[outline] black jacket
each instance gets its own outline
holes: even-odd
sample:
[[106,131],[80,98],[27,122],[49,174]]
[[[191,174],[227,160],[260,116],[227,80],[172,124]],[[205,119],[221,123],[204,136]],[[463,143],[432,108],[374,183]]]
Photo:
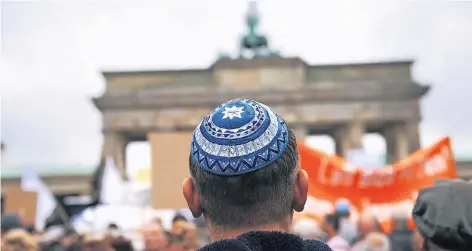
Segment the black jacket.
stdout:
[[325,244],[316,240],[305,240],[295,235],[289,233],[277,232],[252,231],[241,235],[234,239],[229,239],[219,240],[203,247],[198,251],[333,251]]

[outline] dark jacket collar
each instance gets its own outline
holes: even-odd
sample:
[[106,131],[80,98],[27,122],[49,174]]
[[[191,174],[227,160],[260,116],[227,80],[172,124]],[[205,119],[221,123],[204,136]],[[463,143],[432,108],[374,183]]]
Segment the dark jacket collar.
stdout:
[[332,251],[327,245],[319,241],[313,240],[305,240],[296,235],[282,232],[252,231],[241,235],[233,239],[229,239],[219,240],[201,248],[200,251]]

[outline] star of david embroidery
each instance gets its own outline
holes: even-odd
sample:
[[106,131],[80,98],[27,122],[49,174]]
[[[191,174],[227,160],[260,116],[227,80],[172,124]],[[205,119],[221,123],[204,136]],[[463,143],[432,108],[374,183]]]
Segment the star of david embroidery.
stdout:
[[225,107],[225,111],[222,112],[224,115],[222,119],[228,119],[226,118],[233,119],[234,117],[241,118],[242,118],[241,114],[244,112],[244,110],[243,112],[244,107],[238,107],[235,106],[231,107]]

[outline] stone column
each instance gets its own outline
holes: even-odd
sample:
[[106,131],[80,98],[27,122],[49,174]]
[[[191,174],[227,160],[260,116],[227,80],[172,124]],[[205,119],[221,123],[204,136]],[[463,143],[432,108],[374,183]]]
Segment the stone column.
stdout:
[[391,124],[384,128],[383,133],[386,142],[387,150],[387,159],[388,163],[392,163],[396,161],[400,160],[408,156],[410,151],[409,137],[406,124],[402,122]]
[[115,132],[104,132],[103,150],[103,154],[105,158],[111,156],[114,160],[118,169],[119,169],[121,174],[124,179],[126,179],[126,149],[128,142],[127,138],[123,133]]
[[305,141],[308,136],[308,128],[305,126],[295,126],[291,128],[295,134],[297,141]]
[[407,122],[406,125],[406,129],[408,137],[409,151],[410,154],[416,151],[421,147],[420,138],[419,127],[419,123],[415,121],[413,122]]
[[350,123],[343,125],[334,131],[332,136],[335,142],[336,154],[341,155],[339,156],[347,157],[348,151],[352,149],[359,149],[363,148],[362,139],[363,141],[363,136],[365,132],[365,127],[364,123],[358,122],[350,122]]

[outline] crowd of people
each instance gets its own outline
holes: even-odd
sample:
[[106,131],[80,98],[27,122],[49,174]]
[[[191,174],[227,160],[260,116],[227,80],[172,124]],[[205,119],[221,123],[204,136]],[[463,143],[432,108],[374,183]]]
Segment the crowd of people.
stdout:
[[409,216],[405,213],[398,213],[392,217],[393,228],[391,232],[385,232],[380,223],[374,215],[366,213],[361,215],[358,221],[351,220],[349,210],[345,207],[337,207],[335,212],[327,215],[319,222],[311,221],[305,224],[295,223],[293,227],[293,232],[305,238],[323,240],[333,251],[421,251],[421,239],[415,237],[415,233],[408,224],[409,220]]
[[[293,220],[294,212],[302,212],[307,201],[309,181],[307,172],[300,167],[298,150],[294,131],[270,108],[253,100],[235,99],[220,105],[199,124],[195,131],[191,146],[189,162],[190,176],[183,181],[182,191],[190,211],[195,218],[204,219],[204,224],[196,224],[179,215],[173,218],[171,229],[165,229],[158,218],[142,228],[143,249],[147,251],[188,251],[197,249],[201,251],[393,251],[472,251],[472,183],[457,181],[441,182],[420,192],[412,214],[393,214],[393,231],[385,234],[375,216],[370,214],[363,214],[356,223],[351,220],[349,206],[342,204],[316,224],[304,224]],[[44,235],[22,228],[20,220],[13,215],[3,215],[2,220],[2,251],[9,251],[73,251],[77,250],[94,251],[127,251],[136,249],[132,241],[124,236],[117,224],[110,224],[105,234],[100,236],[92,234],[80,236],[63,228],[49,229]],[[410,230],[407,223],[410,216],[415,220],[416,232]]]
[[[36,231],[32,226],[24,226],[21,219],[18,215],[9,213],[2,216],[2,250],[15,251],[79,251],[83,250],[94,251],[104,250],[129,251],[140,250],[139,243],[133,243],[134,240],[125,234],[118,224],[110,223],[104,233],[92,233],[80,234],[64,225],[49,226],[45,231]],[[165,229],[160,219],[156,218],[144,226],[139,230],[144,250],[155,251],[193,251],[200,247],[210,243],[210,237],[204,226],[198,221],[194,222],[189,220],[182,215],[178,214],[172,219],[172,225],[169,229]]]
[[[464,242],[464,248],[472,242],[472,233],[469,228],[464,229],[462,240],[456,237],[461,235],[459,228],[447,230],[449,237],[443,236],[439,233],[431,233],[431,231],[452,226],[451,217],[443,218],[437,218],[430,222],[423,214],[418,218],[418,222],[429,222],[429,228],[417,230],[412,230],[408,222],[410,216],[402,211],[394,212],[392,216],[393,230],[387,234],[383,231],[377,218],[371,214],[362,214],[357,222],[351,221],[349,204],[341,202],[337,204],[335,211],[323,217],[321,221],[315,221],[295,220],[291,229],[292,233],[303,238],[319,240],[325,243],[334,251],[413,251],[470,250],[468,249],[443,249],[434,244],[437,240],[447,247],[463,245],[459,242]],[[52,226],[44,232],[38,232],[31,226],[24,226],[20,217],[11,213],[2,215],[2,250],[7,251],[128,251],[139,250],[130,238],[124,235],[121,229],[117,224],[111,223],[104,234],[79,234],[63,226]],[[165,229],[161,220],[157,218],[148,223],[140,230],[143,243],[144,251],[193,251],[210,243],[211,241],[210,235],[202,218],[191,221],[182,215],[176,214],[169,229]],[[472,212],[469,203],[455,204],[459,200],[469,198],[463,193],[453,193],[460,196],[455,201],[437,196],[444,193],[449,194],[451,189],[458,190],[464,190],[452,187],[445,192],[441,190],[433,195],[428,192],[426,196],[435,196],[434,201],[429,198],[420,197],[418,202],[417,211],[424,207],[424,203],[430,203],[425,207],[434,207],[435,214],[442,215],[441,208],[449,213],[457,212],[456,220],[462,217],[472,217]],[[426,232],[426,236],[422,236],[422,232]],[[429,190],[437,190],[435,187]]]

